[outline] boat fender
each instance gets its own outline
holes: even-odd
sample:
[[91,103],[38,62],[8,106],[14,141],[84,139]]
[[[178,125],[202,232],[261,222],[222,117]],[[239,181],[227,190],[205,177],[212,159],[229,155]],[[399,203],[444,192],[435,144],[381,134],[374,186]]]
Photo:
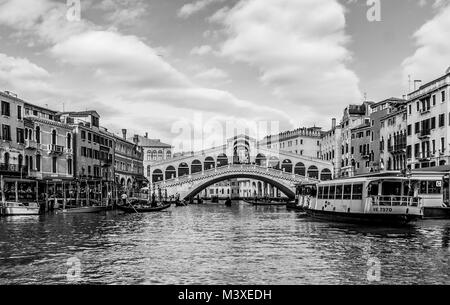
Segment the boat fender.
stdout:
[[406,214],[410,213],[409,212],[409,208],[406,209]]
[[336,207],[333,207],[333,211],[336,211]]
[[350,213],[350,209],[349,207],[347,212]]
[[322,211],[324,211],[324,207],[322,207]]

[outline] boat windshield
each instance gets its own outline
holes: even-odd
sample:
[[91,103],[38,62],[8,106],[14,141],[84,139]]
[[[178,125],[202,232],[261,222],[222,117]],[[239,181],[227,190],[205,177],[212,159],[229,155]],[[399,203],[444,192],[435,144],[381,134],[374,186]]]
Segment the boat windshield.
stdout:
[[10,201],[29,202],[37,200],[37,186],[35,182],[29,182],[9,181],[4,182],[3,194],[6,201]]
[[400,181],[383,181],[382,184],[382,195],[389,196],[393,195],[396,196],[401,196],[402,194],[402,182]]
[[309,196],[315,196],[317,191],[317,189],[316,185],[305,185],[303,186],[302,186],[300,191],[300,195]]

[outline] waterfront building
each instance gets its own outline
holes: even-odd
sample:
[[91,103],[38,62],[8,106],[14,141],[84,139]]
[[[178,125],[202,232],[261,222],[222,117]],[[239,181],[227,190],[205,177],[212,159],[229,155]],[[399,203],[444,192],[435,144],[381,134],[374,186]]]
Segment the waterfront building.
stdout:
[[263,148],[279,150],[305,156],[316,158],[320,158],[320,140],[323,133],[320,127],[304,127],[293,130],[282,132],[275,135],[268,135],[258,142],[258,145]]
[[366,173],[373,172],[373,168],[370,167],[370,165],[373,160],[374,154],[373,150],[370,150],[371,136],[372,134],[370,121],[366,119],[364,123],[352,129],[351,130],[351,142],[350,163],[352,167],[353,171],[353,175],[368,174]]
[[337,173],[337,177],[347,177],[355,175],[355,164],[352,160],[352,155],[351,150],[352,142],[352,129],[365,123],[370,122],[370,106],[374,103],[366,101],[359,105],[350,105],[344,109],[343,117],[341,123],[341,136],[340,140],[341,160],[340,159],[341,165]]
[[331,129],[323,133],[320,142],[320,153],[321,159],[332,162],[335,174],[340,172],[341,164],[341,138],[342,134],[341,133],[342,129],[340,124],[336,125],[336,119],[333,117],[332,122]]
[[406,160],[407,150],[407,118],[406,105],[402,104],[397,107],[397,109],[381,118],[381,128],[379,132],[380,136],[380,168],[381,171],[393,171],[391,170],[401,171],[406,169],[407,159]]
[[421,86],[416,90],[408,94],[407,111],[407,166],[412,169],[432,167],[443,165],[448,165],[450,160],[450,135],[449,131],[450,121],[450,108],[449,104],[450,92],[450,67],[444,75]]
[[114,171],[114,162],[115,140],[114,135],[105,128],[100,126],[100,116],[95,110],[74,112],[66,112],[58,113],[58,117],[60,121],[66,123],[72,127],[74,153],[74,177],[81,180],[91,180],[98,181],[113,182],[115,178]]
[[173,158],[173,148],[171,145],[164,143],[159,139],[152,139],[148,138],[148,133],[146,133],[145,136],[136,135],[132,138],[128,140],[141,147],[143,152],[143,166],[145,173],[146,178],[151,182],[151,168],[154,163]]
[[0,152],[0,174],[7,176],[14,176],[23,177],[28,175],[28,168],[25,162],[25,138],[24,113],[24,106],[25,102],[17,97],[17,95],[7,91],[3,92],[0,92],[1,110],[1,115],[0,119],[1,131],[0,137],[1,141]]
[[29,176],[30,177],[48,181],[54,180],[69,179],[73,179],[73,142],[72,127],[59,121],[56,116],[57,112],[49,109],[28,103],[24,103],[24,120],[25,132],[24,136],[25,142],[25,164],[27,164]]
[[122,137],[114,135],[115,142],[114,159],[115,179],[116,183],[122,186],[122,188],[129,190],[132,189],[140,189],[147,180],[144,176],[143,163],[143,149],[136,144],[127,140],[127,130],[122,128]]

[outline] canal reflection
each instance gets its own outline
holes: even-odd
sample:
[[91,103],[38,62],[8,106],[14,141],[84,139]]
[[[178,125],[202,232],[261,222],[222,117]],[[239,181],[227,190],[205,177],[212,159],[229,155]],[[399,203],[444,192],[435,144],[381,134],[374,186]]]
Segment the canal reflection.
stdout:
[[[160,213],[140,214],[124,214],[114,211],[103,214],[53,215],[7,218],[0,219],[0,284],[69,283],[68,271],[73,267],[67,261],[72,258],[79,259],[81,272],[77,282],[91,284],[330,284],[440,284],[447,283],[450,275],[449,261],[450,225],[448,221],[424,221],[402,228],[372,227],[316,221],[296,212],[288,211],[283,207],[256,207],[243,202],[234,202],[232,207],[227,207],[222,204],[193,205],[185,207],[173,207]],[[369,282],[367,275],[369,269],[368,262],[371,258],[379,259],[381,275],[378,282]]]

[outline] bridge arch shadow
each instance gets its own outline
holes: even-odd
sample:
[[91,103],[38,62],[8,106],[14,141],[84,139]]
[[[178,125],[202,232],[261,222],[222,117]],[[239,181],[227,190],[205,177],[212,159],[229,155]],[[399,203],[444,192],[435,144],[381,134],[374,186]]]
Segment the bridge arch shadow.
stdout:
[[241,178],[248,179],[252,179],[265,182],[277,188],[291,200],[295,199],[295,195],[294,190],[292,190],[288,187],[277,181],[268,177],[261,175],[253,174],[243,172],[245,173],[232,173],[208,180],[198,185],[185,196],[184,195],[184,199],[189,200],[189,198],[194,198],[198,194],[200,194],[203,190],[212,185],[219,182],[232,179]]

